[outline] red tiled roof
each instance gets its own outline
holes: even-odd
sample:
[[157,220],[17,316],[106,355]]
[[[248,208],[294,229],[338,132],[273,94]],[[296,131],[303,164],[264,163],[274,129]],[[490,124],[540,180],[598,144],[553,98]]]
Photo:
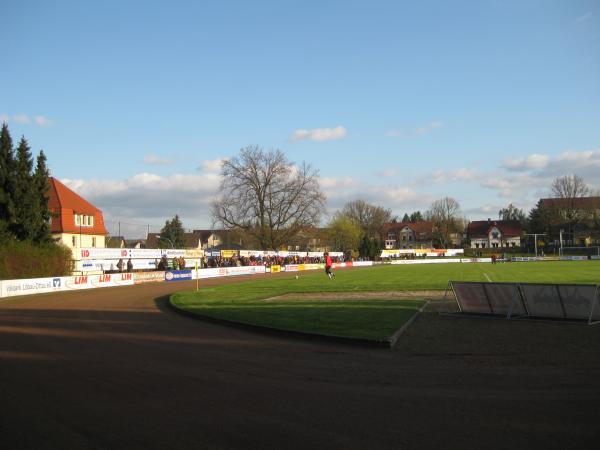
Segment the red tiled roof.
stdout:
[[542,204],[547,207],[554,208],[583,209],[596,208],[600,208],[600,197],[596,196],[591,197],[562,198],[547,198],[541,199]]
[[[49,177],[48,204],[52,214],[51,227],[51,233],[77,233],[89,235],[104,235],[108,234],[104,225],[102,212],[100,210],[77,194],[55,178]],[[81,226],[75,225],[74,214],[88,215],[94,217],[93,226]]]
[[505,237],[518,236],[522,235],[522,226],[519,221],[511,220],[507,221],[499,220],[487,220],[485,221],[473,221],[469,223],[467,230],[467,234],[469,237],[488,236],[491,229],[495,226]]

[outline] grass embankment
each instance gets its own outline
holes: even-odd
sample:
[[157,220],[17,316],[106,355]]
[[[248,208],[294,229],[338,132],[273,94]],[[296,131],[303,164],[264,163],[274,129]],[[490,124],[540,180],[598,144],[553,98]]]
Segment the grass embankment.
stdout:
[[[600,283],[600,261],[584,262],[563,262],[483,264],[398,265],[337,271],[334,279],[330,280],[321,272],[301,272],[298,279],[282,276],[202,289],[198,292],[183,292],[172,295],[171,302],[174,306],[193,313],[214,318],[279,329],[319,334],[377,340],[386,340],[413,315],[424,302],[418,299],[370,299],[366,292],[441,290],[445,289],[449,280],[480,281],[571,283]],[[322,298],[322,293],[338,293],[335,300]],[[351,292],[353,299],[345,299],[343,292]],[[365,292],[364,298],[355,298],[358,292]],[[287,294],[285,299],[275,298]]]

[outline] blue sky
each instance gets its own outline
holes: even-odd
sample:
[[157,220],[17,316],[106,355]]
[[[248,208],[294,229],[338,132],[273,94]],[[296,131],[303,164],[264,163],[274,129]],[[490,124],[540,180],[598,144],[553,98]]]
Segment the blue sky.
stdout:
[[209,228],[208,204],[218,190],[218,161],[234,155],[247,144],[282,149],[291,161],[306,161],[319,169],[330,213],[357,197],[391,209],[397,215],[427,209],[432,201],[447,195],[457,199],[468,219],[496,218],[498,210],[511,202],[528,211],[541,196],[547,196],[552,178],[576,172],[595,190],[600,182],[600,2],[571,0],[517,1],[297,1],[141,2],[29,1],[4,1],[0,34],[4,62],[0,71],[0,120],[8,122],[14,140],[25,134],[34,151],[45,150],[52,173],[103,210],[110,227],[117,222],[139,224],[127,233],[141,235],[141,224],[150,224],[153,230],[178,213],[187,228]]

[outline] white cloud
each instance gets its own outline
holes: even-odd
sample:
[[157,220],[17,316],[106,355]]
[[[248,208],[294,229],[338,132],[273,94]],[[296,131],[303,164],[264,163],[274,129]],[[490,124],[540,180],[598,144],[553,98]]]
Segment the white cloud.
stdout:
[[420,135],[428,133],[436,129],[443,127],[443,123],[439,121],[433,121],[423,127],[420,127],[415,130],[415,133]]
[[145,164],[152,165],[168,165],[172,164],[172,160],[171,159],[158,157],[152,154],[149,154],[145,156],[143,161]]
[[203,161],[201,165],[196,169],[205,173],[220,173],[223,162],[227,160],[224,158],[220,158],[213,160],[207,160]]
[[31,122],[30,118],[27,115],[23,114],[12,115],[12,121],[19,124],[30,124]]
[[48,127],[53,125],[53,121],[46,117],[41,115],[39,116],[35,116],[34,119],[35,123],[40,126],[44,127]]
[[546,168],[550,160],[549,156],[541,154],[532,154],[526,157],[514,158],[509,158],[504,161],[503,167],[511,171],[517,171],[536,170]]
[[395,138],[400,137],[403,135],[402,131],[398,130],[389,130],[386,134],[387,137]]
[[431,180],[435,183],[444,183],[460,181],[477,181],[480,177],[479,171],[473,169],[465,168],[461,168],[459,169],[450,171],[442,170],[437,170],[432,174],[427,177],[428,180]]
[[385,169],[375,174],[379,177],[388,178],[396,176],[398,173],[399,172],[395,169]]
[[179,214],[186,227],[210,226],[209,209],[210,202],[217,195],[219,184],[219,177],[213,174],[199,175],[188,175],[176,174],[164,177],[156,174],[144,172],[119,180],[105,180],[61,179],[62,182],[103,211],[104,215],[124,221],[139,222],[146,222],[153,225],[163,223],[167,219]]
[[54,122],[50,119],[42,115],[34,116],[32,120],[27,114],[16,114],[12,115],[4,114],[0,114],[0,122],[13,122],[17,124],[24,125],[28,125],[33,122],[39,126],[46,127],[52,126]]
[[582,177],[589,186],[600,186],[600,148],[595,150],[581,151],[567,150],[555,156],[551,156],[534,154],[519,158],[506,160],[502,167],[510,172],[517,172],[525,174],[529,177],[546,182],[546,186],[549,187],[550,183],[554,178],[568,174],[576,174]]
[[319,128],[308,130],[302,129],[298,129],[293,132],[289,139],[293,142],[302,140],[323,141],[333,140],[340,139],[344,138],[347,134],[347,130],[342,126],[338,126],[334,128]]

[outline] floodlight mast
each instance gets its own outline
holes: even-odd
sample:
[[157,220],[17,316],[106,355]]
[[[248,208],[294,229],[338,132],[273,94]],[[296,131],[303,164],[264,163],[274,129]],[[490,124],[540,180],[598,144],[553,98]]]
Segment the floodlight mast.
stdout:
[[538,255],[537,240],[537,236],[546,235],[546,233],[527,233],[524,235],[529,236],[534,236],[535,253],[535,257],[539,256]]

